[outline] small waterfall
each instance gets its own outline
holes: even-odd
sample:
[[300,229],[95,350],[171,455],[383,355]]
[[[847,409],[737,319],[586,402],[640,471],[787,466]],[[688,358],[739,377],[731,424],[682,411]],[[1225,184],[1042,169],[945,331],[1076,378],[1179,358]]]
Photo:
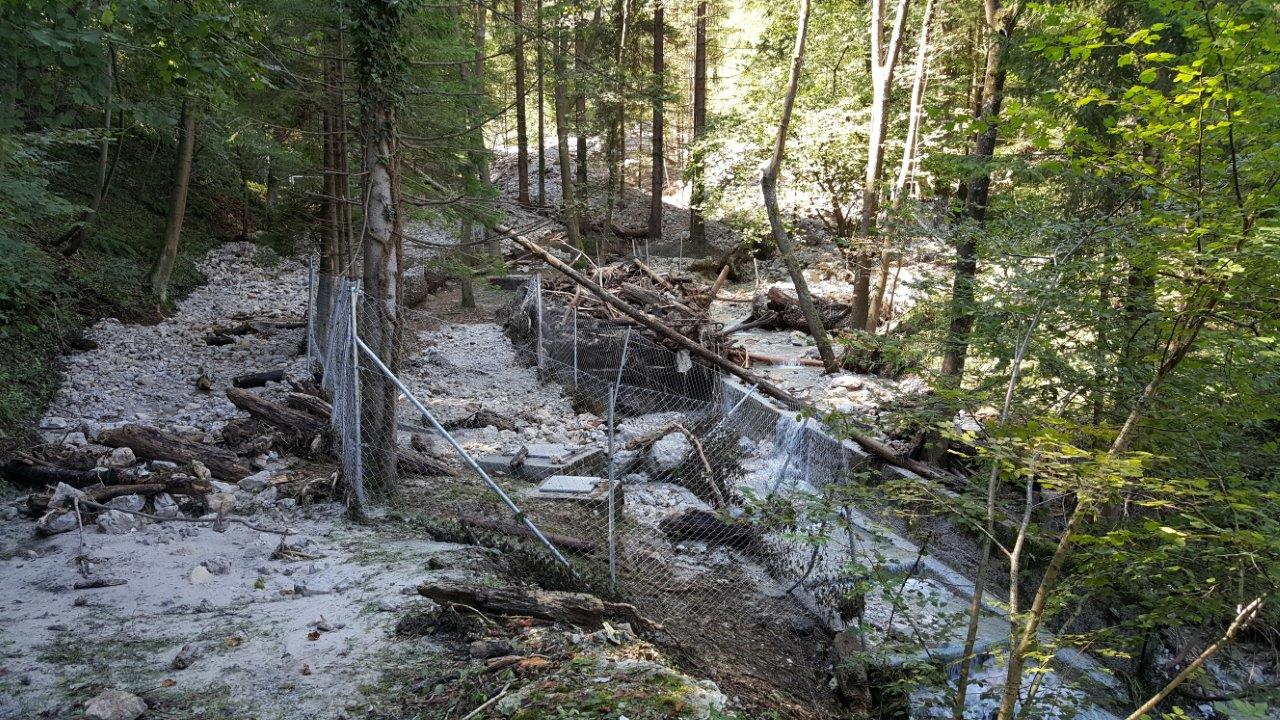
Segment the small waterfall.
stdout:
[[772,495],[780,490],[787,491],[799,486],[806,491],[813,490],[809,484],[808,437],[806,430],[810,420],[808,417],[798,423],[791,414],[781,414],[775,424],[773,455],[767,468],[770,490],[768,494]]

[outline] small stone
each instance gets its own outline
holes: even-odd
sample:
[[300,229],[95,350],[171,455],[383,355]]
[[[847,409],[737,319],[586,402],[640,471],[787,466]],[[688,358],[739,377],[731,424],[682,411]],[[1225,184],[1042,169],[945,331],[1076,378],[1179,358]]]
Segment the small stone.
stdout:
[[149,464],[150,468],[155,471],[166,470],[175,470],[178,468],[178,464],[170,461],[160,460],[152,460]]
[[478,659],[486,659],[514,654],[514,649],[510,642],[506,640],[496,639],[483,639],[474,641],[469,646],[469,652],[472,657]]
[[207,482],[211,480],[211,473],[207,467],[201,462],[197,460],[191,461],[192,473],[197,479]]
[[76,530],[80,525],[76,512],[72,511],[66,511],[61,513],[52,515],[47,515],[40,520],[37,524],[37,528],[38,532],[44,535],[53,535]]
[[215,480],[213,481],[209,481],[211,486],[215,492],[234,495],[239,488],[235,485]]
[[393,596],[388,596],[380,599],[377,603],[378,610],[384,612],[395,612],[401,610],[409,602],[408,598]]
[[18,517],[19,511],[14,506],[5,506],[0,508],[0,520],[6,520],[4,521],[12,520]]
[[83,432],[71,432],[65,437],[63,442],[68,445],[75,446],[83,446],[88,444],[88,440]]
[[65,429],[69,426],[67,422],[64,418],[58,417],[48,417],[41,422],[40,429],[49,430],[56,430]]
[[864,388],[864,383],[862,379],[852,375],[841,375],[832,381],[832,386],[850,390],[857,390]]
[[140,518],[116,509],[113,509],[100,514],[97,519],[97,524],[101,532],[108,534],[128,534],[143,527]]
[[130,494],[111,499],[107,504],[111,508],[128,512],[140,512],[145,504],[145,498],[139,494]]
[[191,572],[189,577],[191,584],[202,584],[208,582],[213,576],[205,566],[201,565],[194,568]]
[[275,486],[271,486],[256,495],[253,499],[253,504],[262,507],[270,507],[274,505],[278,496],[278,490]]
[[172,660],[170,665],[173,670],[182,670],[189,667],[204,654],[204,650],[202,646],[196,643],[188,643],[183,646]]
[[128,692],[117,690],[107,690],[85,703],[85,716],[91,720],[135,720],[144,714],[147,710],[147,705],[141,698]]
[[136,458],[132,449],[128,447],[117,447],[102,462],[103,465],[110,468],[126,468],[136,464]]
[[73,500],[84,497],[85,493],[64,483],[59,482],[49,502],[50,508],[72,507]]
[[229,573],[232,568],[232,564],[230,560],[223,556],[216,556],[205,560],[202,564],[211,573],[217,575],[224,575]]
[[167,519],[180,517],[182,515],[180,507],[174,498],[167,493],[160,493],[154,497],[153,502],[154,509],[152,513],[158,517]]
[[681,431],[673,431],[654,443],[650,452],[653,463],[660,471],[669,471],[681,465],[692,450],[692,446],[686,436]]
[[271,480],[274,474],[270,471],[264,470],[241,479],[238,484],[239,488],[251,493],[259,493],[265,490],[272,485]]

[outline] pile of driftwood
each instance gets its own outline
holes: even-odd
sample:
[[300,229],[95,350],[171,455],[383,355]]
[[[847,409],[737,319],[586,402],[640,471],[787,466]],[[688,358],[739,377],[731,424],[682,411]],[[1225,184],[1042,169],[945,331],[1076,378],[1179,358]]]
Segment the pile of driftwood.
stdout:
[[[707,318],[707,310],[719,287],[710,286],[690,275],[661,275],[640,259],[590,268],[585,272],[606,291],[686,335],[700,338],[719,331]],[[545,279],[544,290],[558,294],[565,304],[600,321],[622,325],[638,323],[564,276]]]
[[[226,390],[227,398],[250,417],[230,420],[215,443],[205,437],[180,434],[134,423],[106,429],[78,444],[45,444],[0,463],[0,474],[16,486],[31,489],[26,505],[29,514],[39,519],[38,529],[49,534],[76,529],[118,497],[139,496],[128,509],[132,514],[152,515],[159,511],[198,517],[207,513],[229,511],[228,500],[216,500],[215,495],[255,493],[274,487],[273,497],[309,501],[323,498],[339,487],[331,473],[291,472],[262,476],[263,455],[272,450],[323,461],[336,451],[330,424],[331,406],[314,383],[292,383],[292,390],[275,400],[235,386]],[[398,463],[400,474],[437,476],[454,474],[447,462],[420,450],[399,450]],[[74,509],[67,496],[79,500],[80,519],[62,518]]]

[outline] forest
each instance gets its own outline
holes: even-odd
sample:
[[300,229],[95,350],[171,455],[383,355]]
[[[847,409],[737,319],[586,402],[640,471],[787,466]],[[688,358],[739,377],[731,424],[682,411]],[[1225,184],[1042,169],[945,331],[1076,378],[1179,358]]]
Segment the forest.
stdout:
[[1280,718],[1280,4],[1263,0],[140,0],[6,0],[0,21],[0,718],[756,719]]

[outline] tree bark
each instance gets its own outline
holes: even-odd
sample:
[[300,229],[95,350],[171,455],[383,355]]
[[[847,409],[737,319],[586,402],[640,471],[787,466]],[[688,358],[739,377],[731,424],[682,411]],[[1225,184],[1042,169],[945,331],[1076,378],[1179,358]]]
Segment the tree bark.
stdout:
[[567,66],[565,58],[569,51],[568,41],[562,29],[556,33],[557,48],[553,60],[554,65],[553,100],[555,117],[564,218],[568,243],[580,250],[584,250],[579,231],[578,213],[573,174],[574,170],[570,159],[568,132],[568,100],[566,86]]
[[698,0],[696,7],[692,124],[692,140],[695,155],[691,167],[690,223],[689,232],[689,244],[696,248],[706,244],[705,225],[702,206],[705,201],[704,172],[702,165],[702,155],[697,146],[705,132],[707,108],[707,89],[706,85],[707,57],[707,0]]
[[545,180],[546,176],[545,137],[545,99],[544,86],[545,72],[544,59],[543,0],[537,0],[536,13],[536,34],[537,40],[535,58],[536,65],[537,127],[538,153],[538,175],[537,179],[538,195],[538,207],[546,207],[546,195]]
[[176,262],[178,247],[184,220],[194,148],[196,127],[195,114],[192,100],[184,99],[180,110],[178,148],[171,185],[171,191],[164,238],[160,254],[151,272],[149,280],[152,292],[163,302],[168,301],[170,279]]
[[209,469],[213,477],[231,482],[235,482],[252,473],[252,469],[234,453],[226,449],[202,443],[190,441],[149,427],[137,425],[127,425],[105,430],[100,433],[98,439],[101,444],[113,447],[129,447],[138,458],[169,461],[185,464],[198,460]]
[[800,74],[802,67],[810,10],[810,0],[800,0],[798,24],[788,86],[785,97],[772,157],[762,169],[760,182],[773,236],[796,290],[798,301],[827,372],[834,372],[838,366],[829,338],[810,294],[801,268],[795,258],[789,235],[782,222],[776,192],[777,180],[784,154],[790,119],[798,89]]
[[872,0],[870,21],[872,100],[868,131],[868,152],[862,191],[862,205],[859,230],[864,247],[855,252],[855,269],[852,325],[874,331],[875,323],[869,318],[871,261],[875,254],[873,243],[878,234],[877,217],[879,210],[879,184],[884,158],[884,142],[892,93],[892,85],[903,31],[906,22],[910,0],[899,0],[887,47],[884,40],[883,13],[884,0]]
[[586,101],[583,78],[585,77],[585,42],[582,13],[580,2],[575,12],[573,36],[574,75],[573,79],[574,101],[574,124],[576,144],[576,178],[580,196],[584,205],[584,209],[589,209],[588,176],[588,150]]
[[662,239],[663,197],[665,185],[664,143],[664,104],[663,99],[665,66],[664,49],[664,11],[663,0],[655,0],[653,24],[652,94],[651,184],[650,210],[648,224],[648,241],[657,241]]
[[526,107],[527,101],[526,78],[526,67],[523,22],[524,7],[523,0],[513,0],[515,86],[516,102],[517,149],[517,202],[523,207],[530,207],[528,168],[529,163]]
[[[923,113],[923,105],[929,47],[930,28],[934,5],[933,0],[926,1],[918,42],[908,121],[908,128],[904,143],[903,155],[898,174],[891,191],[892,210],[897,211],[900,207],[908,185],[914,185],[920,125]],[[884,316],[884,302],[889,282],[890,267],[895,264],[897,252],[892,250],[888,242],[882,242],[880,252],[878,275],[868,314],[867,330],[874,333]]]
[[316,279],[315,320],[316,335],[315,340],[323,351],[333,306],[337,279],[341,272],[342,254],[342,205],[346,204],[339,185],[341,147],[337,136],[342,130],[340,123],[338,64],[338,42],[335,31],[328,44],[333,57],[324,61],[325,84],[322,117],[322,225],[318,275]]
[[622,196],[626,158],[625,105],[627,87],[624,59],[629,23],[629,0],[619,0],[620,7],[618,13],[618,43],[613,70],[619,80],[616,89],[617,99],[614,104],[614,115],[610,122],[606,208],[604,227],[612,228],[616,203]]
[[[975,159],[981,164],[987,164],[994,156],[998,137],[997,132],[1006,74],[1006,60],[1020,7],[1018,2],[1007,8],[1002,6],[1000,0],[985,0],[987,22],[993,33],[986,54],[986,66],[982,91],[982,104],[979,119],[986,123],[986,128],[978,137],[974,152]],[[944,346],[941,374],[944,382],[957,387],[962,380],[969,339],[974,319],[974,288],[977,266],[977,233],[966,231],[958,243],[950,312],[951,320]],[[986,210],[989,201],[990,171],[986,168],[969,180],[965,204],[965,215],[980,227],[985,224]]]

